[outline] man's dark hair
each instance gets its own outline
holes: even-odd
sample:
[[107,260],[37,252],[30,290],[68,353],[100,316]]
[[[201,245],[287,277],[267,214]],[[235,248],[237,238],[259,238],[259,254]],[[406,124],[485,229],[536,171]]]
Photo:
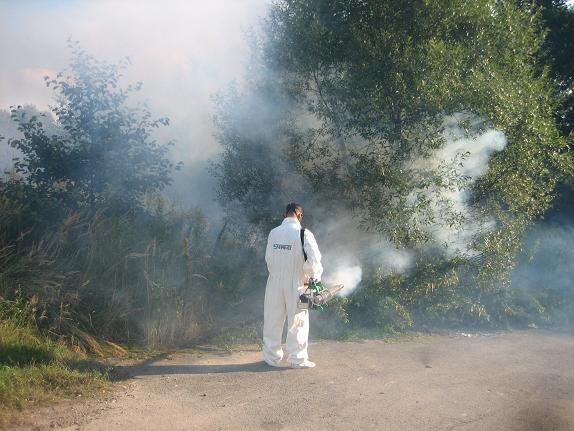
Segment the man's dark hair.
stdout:
[[287,205],[285,210],[286,216],[301,214],[302,216],[303,212],[303,206],[300,204],[292,202]]

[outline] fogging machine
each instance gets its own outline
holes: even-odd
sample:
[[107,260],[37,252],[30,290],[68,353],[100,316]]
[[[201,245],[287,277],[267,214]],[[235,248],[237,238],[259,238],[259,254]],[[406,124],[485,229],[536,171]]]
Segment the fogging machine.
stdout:
[[299,296],[298,307],[300,309],[306,309],[320,311],[324,310],[327,306],[327,303],[334,299],[338,292],[343,289],[344,285],[340,284],[330,288],[325,287],[321,282],[313,279],[310,279],[304,292]]

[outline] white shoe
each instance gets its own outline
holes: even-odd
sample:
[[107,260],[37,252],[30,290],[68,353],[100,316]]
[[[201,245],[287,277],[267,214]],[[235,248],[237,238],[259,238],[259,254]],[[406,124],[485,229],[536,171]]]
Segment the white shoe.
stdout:
[[269,360],[265,358],[264,361],[266,364],[272,367],[279,367],[279,364],[277,362]]
[[299,363],[291,363],[289,364],[291,368],[313,368],[317,365],[313,362],[308,360],[304,360],[303,362]]

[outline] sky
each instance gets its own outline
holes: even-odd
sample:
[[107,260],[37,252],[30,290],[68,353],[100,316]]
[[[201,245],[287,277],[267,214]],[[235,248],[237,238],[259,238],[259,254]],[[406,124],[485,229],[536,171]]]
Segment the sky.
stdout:
[[70,58],[67,39],[77,40],[86,51],[100,60],[116,63],[128,55],[132,64],[125,73],[125,83],[144,82],[139,98],[145,99],[155,116],[168,116],[171,120],[171,126],[160,133],[162,138],[176,141],[175,158],[185,163],[207,160],[215,155],[218,149],[213,133],[212,115],[214,111],[212,96],[234,81],[240,85],[244,77],[249,50],[245,35],[252,28],[257,26],[265,13],[269,0],[82,0],[0,0],[0,56],[3,60],[0,69],[0,109],[8,109],[11,105],[32,104],[44,111],[52,101],[53,92],[44,85],[43,76],[52,76],[66,68]]

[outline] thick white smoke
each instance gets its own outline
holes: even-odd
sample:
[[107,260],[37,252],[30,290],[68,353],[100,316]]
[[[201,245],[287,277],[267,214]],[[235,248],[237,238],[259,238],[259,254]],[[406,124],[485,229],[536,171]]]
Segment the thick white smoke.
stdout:
[[339,296],[346,296],[353,292],[356,289],[362,278],[362,268],[358,264],[353,266],[345,266],[337,267],[334,271],[329,273],[329,276],[324,279],[328,286],[334,286],[338,284],[343,284],[344,288],[339,292]]
[[325,270],[323,277],[325,284],[330,287],[340,284],[344,284],[344,288],[338,296],[346,296],[352,293],[360,284],[363,275],[362,262],[367,260],[377,262],[380,266],[380,271],[384,274],[402,273],[411,268],[414,262],[412,251],[402,248],[398,248],[389,241],[370,232],[365,232],[357,228],[355,221],[350,214],[338,214],[334,217],[331,213],[323,218],[326,222],[320,226],[318,231],[319,245],[323,254],[323,263]]
[[[351,243],[344,243],[338,250],[342,254],[337,257],[337,249],[331,253],[327,254],[324,260],[326,269],[324,280],[327,286],[334,286],[342,283],[345,287],[340,291],[339,296],[344,297],[349,295],[354,292],[362,280],[363,273],[361,261],[365,259],[378,262],[380,266],[380,272],[387,275],[407,272],[413,265],[414,261],[411,250],[395,248],[389,241],[383,240],[374,243],[372,238],[368,238],[363,232],[356,231],[357,237],[362,237],[364,240]],[[349,256],[349,252],[356,254],[353,257]]]
[[[436,150],[428,157],[415,160],[412,165],[423,172],[453,167],[458,170],[458,176],[465,178],[464,187],[454,186],[446,189],[422,190],[413,190],[413,197],[418,193],[425,193],[432,203],[431,209],[434,213],[435,223],[427,227],[428,231],[433,237],[433,242],[424,246],[433,247],[440,246],[448,256],[463,255],[472,256],[471,241],[477,233],[493,229],[494,221],[475,213],[469,203],[469,191],[478,179],[487,173],[489,161],[493,153],[503,150],[507,143],[504,134],[500,131],[494,129],[473,133],[470,137],[460,125],[462,120],[472,120],[471,129],[480,125],[480,120],[463,114],[458,114],[445,118],[443,136],[446,142],[444,146]],[[339,296],[348,296],[360,285],[363,271],[360,263],[366,260],[378,263],[381,274],[394,274],[408,272],[414,265],[414,257],[417,251],[413,249],[398,248],[388,240],[369,233],[363,232],[356,228],[356,222],[349,215],[327,223],[321,230],[323,240],[325,274],[323,279],[329,287],[341,283],[346,286]],[[457,224],[440,223],[445,206],[453,213],[459,214],[461,222]]]
[[[470,196],[469,191],[478,179],[487,173],[489,160],[493,153],[503,150],[507,142],[504,133],[492,128],[471,137],[466,136],[465,132],[460,125],[460,121],[470,119],[461,113],[445,118],[443,135],[447,144],[434,152],[431,157],[420,162],[435,170],[440,167],[456,167],[459,171],[460,175],[466,178],[464,188],[454,187],[447,189],[442,189],[433,195],[434,202],[434,218],[438,222],[428,227],[433,236],[435,243],[444,247],[448,255],[473,255],[470,245],[473,238],[478,232],[491,230],[494,226],[494,221],[490,219],[485,219],[474,212],[469,203]],[[443,211],[445,207],[459,216],[463,223],[457,224],[441,223]],[[475,127],[480,124],[480,120],[476,118],[470,118],[473,122],[470,127]]]

